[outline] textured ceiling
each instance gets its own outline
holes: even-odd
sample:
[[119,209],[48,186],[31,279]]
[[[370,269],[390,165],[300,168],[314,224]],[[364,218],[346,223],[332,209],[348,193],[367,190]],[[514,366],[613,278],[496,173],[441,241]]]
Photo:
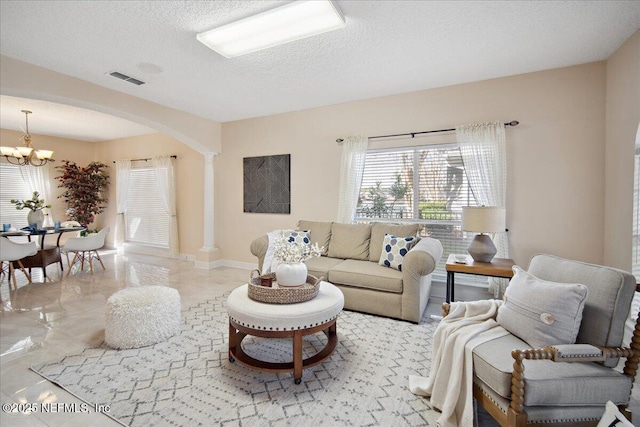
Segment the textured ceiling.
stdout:
[[[424,89],[561,67],[606,59],[640,27],[640,1],[335,1],[346,17],[346,28],[228,60],[196,41],[197,33],[273,7],[284,2],[239,0],[200,1],[4,1],[0,2],[0,50],[1,54],[212,120],[224,122]],[[106,75],[114,69],[147,82],[141,86],[135,86]],[[139,68],[140,63],[155,64],[163,69],[162,73],[150,73]]]

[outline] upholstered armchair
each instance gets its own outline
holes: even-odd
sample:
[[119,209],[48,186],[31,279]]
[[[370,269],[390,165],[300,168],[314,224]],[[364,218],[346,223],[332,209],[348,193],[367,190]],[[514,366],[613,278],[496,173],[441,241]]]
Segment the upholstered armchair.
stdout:
[[[483,343],[473,349],[473,397],[501,426],[554,425],[595,426],[604,412],[607,401],[612,401],[630,421],[631,413],[627,410],[640,356],[640,320],[635,323],[631,341],[623,344],[625,321],[628,317],[637,283],[633,275],[616,269],[569,260],[547,255],[535,255],[531,261],[528,274],[543,281],[575,287],[579,290],[586,288],[580,317],[571,313],[570,298],[560,302],[555,298],[556,313],[525,312],[522,306],[516,308],[531,320],[514,325],[520,337],[511,332],[497,339]],[[536,328],[535,324],[541,317],[542,323],[553,324],[554,319],[565,316],[576,321],[577,335],[575,343],[567,344],[541,345],[531,346],[523,338],[528,328]],[[497,321],[508,330],[510,326],[501,323],[501,312],[509,303],[509,289],[505,301],[498,311]],[[622,372],[615,370],[619,358],[627,358]],[[531,294],[528,298],[544,301],[545,296]],[[444,303],[444,314],[448,315],[449,305]]]

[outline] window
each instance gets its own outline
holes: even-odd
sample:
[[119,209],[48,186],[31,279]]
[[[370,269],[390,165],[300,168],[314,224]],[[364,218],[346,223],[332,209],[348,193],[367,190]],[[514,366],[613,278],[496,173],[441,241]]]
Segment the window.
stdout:
[[[417,222],[422,224],[420,235],[428,235],[439,240],[444,248],[444,254],[434,273],[434,278],[446,280],[445,262],[450,253],[466,253],[468,244],[473,237],[470,233],[466,236],[461,229],[462,206],[478,206],[468,183],[458,144],[450,144],[394,149],[369,150],[366,156],[365,165],[356,214],[356,221],[361,222],[380,221],[403,222]],[[469,279],[476,283],[487,283],[482,279]]]
[[20,169],[21,166],[8,164],[4,163],[0,163],[0,219],[2,224],[9,224],[18,229],[28,225],[27,220],[28,210],[17,210],[14,205],[10,203],[10,199],[17,199],[21,200],[30,199],[32,195],[27,185],[22,176]]
[[163,206],[156,183],[156,175],[153,168],[131,169],[127,194],[127,202],[125,214],[126,232],[126,242],[163,248],[169,248],[169,223],[170,219]]

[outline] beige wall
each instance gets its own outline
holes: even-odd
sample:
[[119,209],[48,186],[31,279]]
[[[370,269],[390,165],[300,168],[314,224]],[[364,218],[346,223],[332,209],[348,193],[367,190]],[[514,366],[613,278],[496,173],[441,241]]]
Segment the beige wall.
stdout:
[[[85,141],[61,138],[43,135],[32,134],[32,145],[37,149],[42,149],[53,150],[55,162],[49,163],[43,167],[49,169],[50,181],[51,199],[46,202],[52,205],[51,212],[53,220],[58,220],[63,221],[67,220],[65,213],[66,206],[64,200],[57,197],[62,193],[63,189],[57,187],[59,183],[55,178],[61,174],[55,167],[62,165],[62,160],[69,160],[83,166],[95,160],[94,143]],[[0,136],[3,146],[22,146],[21,138],[24,133],[5,129],[0,129]],[[99,218],[97,218],[96,226],[100,227],[99,222]],[[1,161],[5,161],[3,157]]]
[[[531,256],[537,252],[546,252],[590,262],[603,262],[605,118],[605,62],[583,65],[429,90],[222,124],[223,152],[216,159],[216,240],[223,252],[223,259],[245,262],[255,262],[249,251],[250,240],[272,229],[294,227],[298,219],[335,220],[337,211],[339,162],[342,151],[335,138],[356,134],[369,136],[446,128],[463,123],[497,120],[519,120],[521,124],[515,128],[507,128],[508,180],[508,224],[512,256],[516,262],[526,266]],[[290,215],[258,214],[243,213],[242,198],[243,188],[242,157],[291,153],[291,173],[292,209]]]
[[[127,158],[146,158],[165,155],[176,155],[175,167],[176,193],[178,208],[178,220],[181,254],[195,256],[203,244],[202,226],[203,222],[203,204],[204,160],[202,155],[174,138],[163,134],[153,134],[102,142],[90,142],[32,134],[33,147],[53,150],[55,162],[44,166],[49,169],[50,177],[51,200],[46,201],[52,205],[51,214],[55,220],[66,221],[65,210],[66,206],[63,200],[58,198],[63,189],[57,188],[58,182],[55,177],[61,174],[54,167],[61,165],[63,160],[70,160],[83,167],[93,161],[103,162],[109,166],[110,185],[107,192],[108,206],[102,214],[97,216],[91,227],[101,228],[111,225],[112,231],[107,237],[107,244],[112,245],[114,240],[116,179],[113,160]],[[0,129],[0,135],[3,145],[21,145],[22,132],[4,129]]]
[[[115,202],[116,182],[114,160],[125,159],[147,158],[165,155],[177,155],[174,163],[175,169],[177,210],[180,246],[179,253],[194,256],[203,245],[202,229],[203,219],[203,182],[204,160],[202,155],[184,144],[166,135],[160,134],[146,135],[103,142],[95,143],[96,156],[98,160],[110,166],[111,183],[108,197],[111,202],[106,211],[102,214],[101,219],[106,225],[111,225],[113,231],[116,219],[116,206]],[[108,241],[112,243],[116,233],[111,233],[108,237]],[[133,166],[141,164],[135,161]]]
[[635,139],[640,119],[640,29],[618,49],[607,61],[606,77],[606,188],[604,234],[604,260],[607,264],[630,271],[632,264],[631,254],[632,234],[632,205]]

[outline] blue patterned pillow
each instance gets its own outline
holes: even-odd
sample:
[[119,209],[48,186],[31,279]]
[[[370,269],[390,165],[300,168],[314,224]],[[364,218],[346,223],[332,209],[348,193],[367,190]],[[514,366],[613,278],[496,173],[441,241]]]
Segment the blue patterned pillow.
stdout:
[[417,241],[415,236],[407,237],[398,237],[389,234],[385,234],[383,242],[379,265],[381,265],[402,271],[403,258]]
[[289,231],[284,233],[284,237],[286,241],[290,243],[302,244],[311,245],[310,236],[310,230],[305,231]]

